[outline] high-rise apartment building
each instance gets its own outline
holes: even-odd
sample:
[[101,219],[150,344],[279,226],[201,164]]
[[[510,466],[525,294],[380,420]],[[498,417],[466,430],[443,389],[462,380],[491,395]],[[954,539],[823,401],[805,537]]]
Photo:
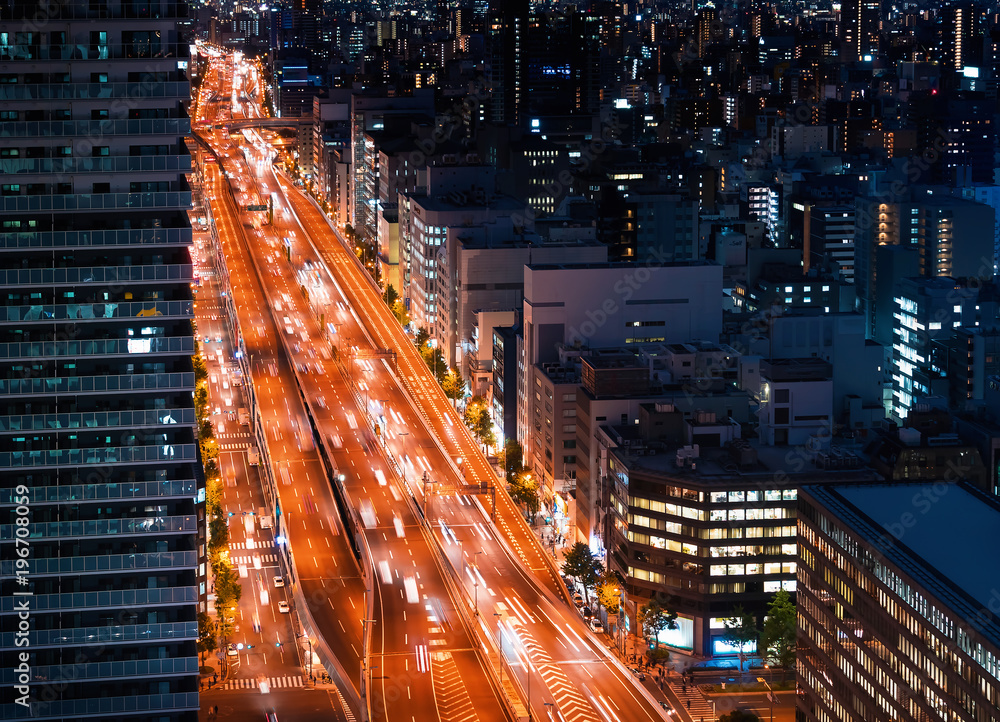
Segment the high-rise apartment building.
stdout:
[[881,7],[881,0],[848,0],[841,5],[840,38],[842,42],[842,54],[847,61],[870,60],[878,55],[880,43]]
[[1000,630],[995,613],[1000,566],[995,555],[978,553],[1000,523],[1000,508],[995,499],[965,483],[806,486],[798,492],[798,634],[796,719],[811,722],[862,722],[868,720],[897,720],[901,722],[936,719],[995,720],[1000,706]]
[[527,103],[527,69],[529,0],[499,0],[491,4],[487,31],[490,50],[489,80],[492,90],[488,120],[500,124],[518,124]]
[[[189,170],[186,66],[189,48],[176,27],[187,5],[171,0],[87,0],[44,5],[15,0],[0,7],[0,118],[3,130],[0,200],[0,280],[4,309],[0,319],[0,533],[3,543],[0,649],[7,663],[0,676],[8,690],[20,683],[14,660],[26,660],[32,720],[196,720],[199,706],[198,615],[204,595],[203,483],[196,435],[192,280],[190,193],[184,174]],[[10,692],[0,708],[4,720],[27,715]],[[27,568],[16,565],[14,539],[27,539]]]

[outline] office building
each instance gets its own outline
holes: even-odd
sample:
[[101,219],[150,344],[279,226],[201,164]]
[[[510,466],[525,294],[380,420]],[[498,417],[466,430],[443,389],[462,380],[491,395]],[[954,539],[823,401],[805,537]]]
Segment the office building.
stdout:
[[[190,133],[186,68],[189,46],[176,27],[187,15],[185,3],[162,0],[136,4],[114,0],[49,4],[43,31],[34,30],[39,5],[17,2],[0,9],[0,105],[3,123],[3,182],[0,197],[0,277],[5,308],[0,321],[0,499],[4,512],[0,649],[6,662],[0,676],[7,691],[0,712],[4,720],[30,716],[14,699],[16,651],[28,654],[31,713],[33,720],[196,721],[199,707],[198,613],[205,598],[203,479],[196,436],[191,242],[188,152],[182,138]],[[25,517],[30,539],[26,586],[15,585],[14,528]],[[27,647],[18,638],[20,601],[28,603]]]
[[1000,601],[995,582],[1000,576],[1000,558],[985,551],[993,547],[996,529],[1000,528],[1000,503],[966,483],[940,482],[920,484],[806,486],[799,492],[798,606],[798,634],[796,718],[810,722],[867,722],[874,719],[912,722],[935,719],[994,720],[1000,707],[1000,628],[996,613]]

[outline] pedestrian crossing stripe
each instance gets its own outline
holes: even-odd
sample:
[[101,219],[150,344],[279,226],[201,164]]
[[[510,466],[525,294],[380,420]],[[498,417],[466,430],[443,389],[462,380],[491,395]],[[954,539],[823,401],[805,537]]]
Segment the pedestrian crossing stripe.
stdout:
[[232,451],[238,450],[242,451],[247,449],[248,445],[245,443],[234,443],[230,444],[219,444],[220,450],[234,450]]
[[273,545],[265,540],[260,542],[256,542],[254,547],[248,547],[246,542],[233,542],[229,544],[230,550],[251,550],[249,549],[263,550]]
[[[253,566],[253,557],[233,557],[230,564]],[[273,554],[261,554],[259,556],[262,563],[269,564],[277,563],[278,559],[277,555]]]
[[[272,689],[304,687],[304,683],[302,677],[296,676],[284,676],[278,677],[267,678],[267,682]],[[221,685],[221,690],[250,689],[258,689],[261,681],[257,679],[235,679],[226,682]]]

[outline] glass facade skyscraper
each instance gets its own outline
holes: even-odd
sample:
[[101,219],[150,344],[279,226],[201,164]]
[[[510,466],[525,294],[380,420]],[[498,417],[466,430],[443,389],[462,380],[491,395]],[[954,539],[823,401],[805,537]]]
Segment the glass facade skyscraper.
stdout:
[[197,614],[204,598],[203,483],[196,435],[191,237],[187,212],[192,198],[185,177],[191,161],[182,138],[189,133],[187,47],[177,28],[187,6],[170,0],[91,0],[41,3],[10,0],[0,6],[0,357],[0,615],[5,689],[0,718],[50,720],[197,720],[198,701]]

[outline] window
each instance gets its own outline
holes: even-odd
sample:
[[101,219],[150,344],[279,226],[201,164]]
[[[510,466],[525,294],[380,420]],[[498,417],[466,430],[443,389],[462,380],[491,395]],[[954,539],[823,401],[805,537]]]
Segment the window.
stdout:
[[91,83],[108,83],[108,73],[91,73]]
[[11,195],[20,195],[21,187],[20,189],[20,184],[3,184],[0,188],[0,194],[8,196]]
[[564,449],[575,449],[577,444],[576,439],[570,440],[563,440],[562,444]]
[[774,423],[777,425],[785,425],[789,424],[789,408],[774,408]]
[[786,388],[782,389],[775,389],[775,403],[780,403],[785,404],[789,403],[789,389]]
[[14,110],[8,110],[6,111],[0,111],[0,121],[17,121],[19,116],[18,111]]
[[110,155],[110,150],[108,146],[94,146],[92,149],[92,157],[106,157]]
[[563,457],[563,464],[576,464],[576,455],[567,455]]
[[109,111],[106,109],[91,109],[91,120],[101,120],[109,118]]

